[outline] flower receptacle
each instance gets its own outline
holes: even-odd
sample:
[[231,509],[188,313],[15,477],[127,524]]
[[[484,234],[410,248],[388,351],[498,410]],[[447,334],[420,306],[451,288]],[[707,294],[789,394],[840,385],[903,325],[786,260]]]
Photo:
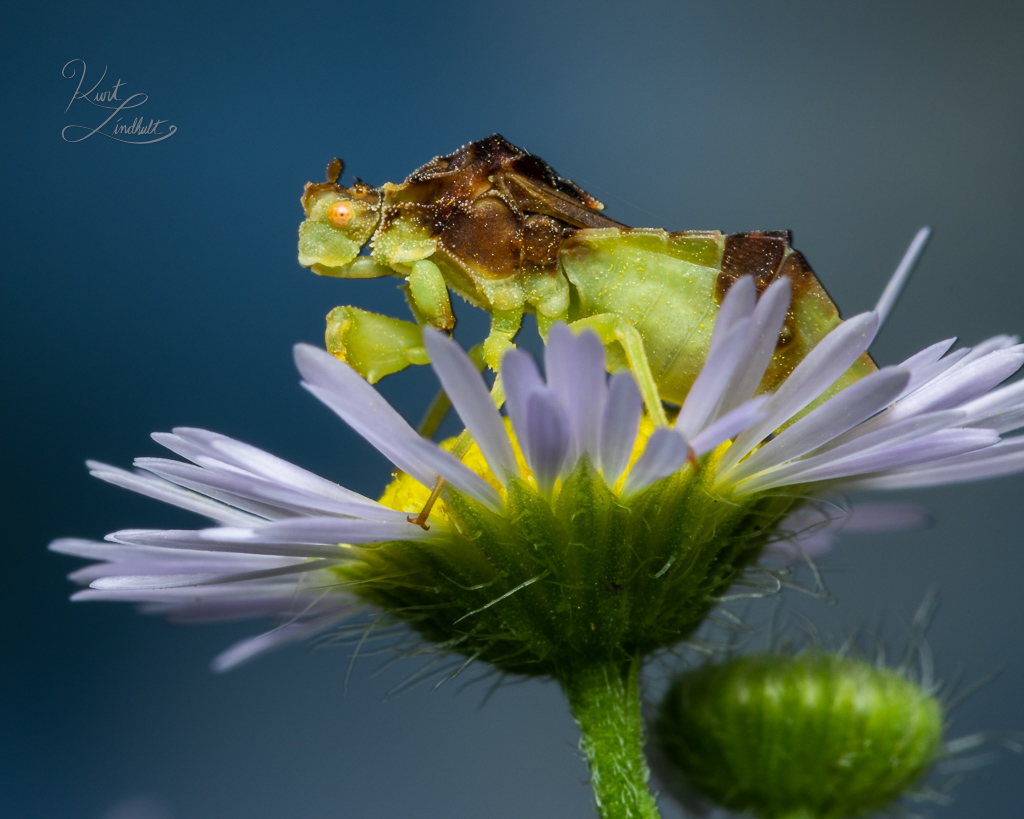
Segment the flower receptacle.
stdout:
[[585,665],[630,661],[679,642],[692,632],[744,568],[753,562],[794,501],[777,495],[735,500],[712,492],[712,467],[678,472],[625,499],[609,488],[585,457],[561,484],[551,501],[520,477],[509,481],[503,514],[496,513],[454,489],[444,491],[443,522],[435,522],[436,538],[421,542],[389,542],[367,551],[365,560],[336,570],[361,598],[390,611],[440,647],[490,663],[506,672],[562,678],[566,670]]

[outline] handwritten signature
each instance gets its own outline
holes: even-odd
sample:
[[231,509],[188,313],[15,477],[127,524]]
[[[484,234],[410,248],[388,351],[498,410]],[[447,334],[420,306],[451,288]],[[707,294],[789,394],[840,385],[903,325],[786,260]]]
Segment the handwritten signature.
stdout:
[[[69,79],[78,78],[78,84],[66,109],[66,115],[75,103],[80,100],[109,113],[104,120],[94,127],[75,124],[65,126],[60,133],[66,142],[80,142],[96,134],[127,144],[151,144],[168,138],[177,132],[177,127],[163,119],[150,119],[140,116],[134,117],[130,125],[121,121],[126,118],[123,112],[140,107],[148,101],[148,94],[135,93],[122,100],[117,94],[126,84],[120,78],[107,90],[98,90],[106,77],[107,66],[97,82],[87,91],[82,91],[86,78],[86,62],[81,59],[73,59],[62,68],[62,76]],[[76,138],[68,135],[86,132]]]

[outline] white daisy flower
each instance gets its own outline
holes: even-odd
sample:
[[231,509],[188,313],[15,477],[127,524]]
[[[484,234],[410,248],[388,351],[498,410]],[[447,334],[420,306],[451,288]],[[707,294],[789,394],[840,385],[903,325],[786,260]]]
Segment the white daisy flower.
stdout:
[[[810,554],[825,548],[839,526],[823,511],[836,492],[921,486],[984,478],[1024,469],[1024,436],[1004,440],[1001,434],[1024,426],[1024,382],[998,386],[1024,364],[1024,346],[1005,336],[951,354],[952,340],[933,345],[898,365],[871,372],[864,356],[913,263],[913,247],[875,310],[843,322],[817,344],[769,396],[759,392],[789,308],[790,284],[782,278],[759,295],[753,279],[739,278],[722,301],[703,368],[671,425],[654,426],[631,373],[606,374],[605,349],[595,334],[554,326],[547,341],[544,378],[530,356],[515,349],[506,355],[493,393],[466,354],[448,337],[426,328],[422,340],[440,381],[467,430],[459,441],[440,445],[420,436],[353,368],[308,344],[294,348],[304,386],[401,470],[376,502],[244,443],[204,430],[182,428],[153,437],[185,460],[138,458],[135,472],[90,462],[98,478],[202,514],[217,525],[196,530],[121,530],[101,542],[62,538],[51,549],[100,561],[75,572],[71,578],[89,586],[73,599],[123,600],[183,622],[270,617],[278,626],[227,649],[213,664],[224,670],[276,647],[325,632],[366,605],[409,627],[438,649],[489,664],[502,672],[552,677],[562,685],[580,729],[597,802],[604,816],[627,802],[646,816],[658,815],[647,785],[638,679],[643,659],[690,636],[741,574],[767,551]],[[867,515],[869,528],[886,522],[905,525],[914,514],[891,509]],[[504,390],[508,417],[503,419],[494,400]]]
[[[153,436],[158,442],[191,463],[157,458],[138,459],[135,473],[91,462],[96,477],[210,517],[218,525],[198,530],[121,530],[102,543],[65,539],[50,548],[101,561],[71,576],[89,587],[74,599],[128,600],[180,621],[272,617],[280,626],[232,648],[216,660],[217,668],[227,668],[272,648],[329,629],[366,603],[393,614],[438,645],[509,671],[560,676],[569,657],[638,657],[686,638],[743,569],[785,539],[797,550],[814,545],[805,538],[814,514],[808,501],[846,491],[921,486],[989,477],[1024,469],[1024,438],[1000,438],[1024,424],[1024,382],[998,387],[1024,363],[1024,346],[1004,336],[950,354],[952,340],[933,345],[896,366],[881,368],[836,393],[834,385],[867,350],[920,249],[920,236],[876,309],[842,323],[809,352],[772,395],[756,395],[789,308],[789,280],[777,280],[759,296],[752,278],[738,279],[723,300],[704,367],[670,427],[653,427],[630,373],[605,374],[605,350],[595,334],[553,327],[545,351],[545,378],[527,353],[510,350],[500,368],[509,418],[503,420],[481,375],[455,341],[426,328],[423,339],[434,369],[473,441],[461,457],[422,437],[355,371],[326,352],[304,344],[294,350],[304,386],[393,462],[400,472],[379,502],[366,498],[260,450],[221,435],[193,428]],[[441,478],[446,485],[434,507],[429,489]]]
[[250,445],[213,432],[185,427],[154,435],[154,440],[190,462],[158,458],[138,458],[134,473],[93,461],[87,463],[95,477],[206,516],[219,525],[199,530],[120,530],[101,542],[67,538],[52,542],[55,551],[101,561],[74,572],[70,578],[90,587],[73,595],[74,600],[116,600],[143,603],[143,609],[183,623],[267,617],[280,621],[279,627],[234,646],[214,660],[216,669],[227,669],[277,646],[314,636],[351,616],[362,604],[345,582],[343,567],[365,560],[370,546],[384,542],[425,543],[442,550],[453,531],[443,501],[424,528],[412,519],[422,508],[429,488],[438,478],[479,506],[499,515],[505,510],[509,482],[526,480],[550,500],[554,487],[586,457],[609,487],[620,483],[619,496],[631,497],[716,446],[756,417],[761,400],[749,402],[719,425],[705,425],[689,452],[684,437],[670,429],[640,432],[643,409],[640,395],[629,373],[606,378],[603,347],[593,333],[575,336],[564,327],[556,327],[546,353],[548,380],[542,379],[531,357],[517,350],[510,353],[503,366],[512,432],[504,424],[483,380],[463,351],[449,338],[427,331],[426,340],[437,374],[476,442],[466,459],[481,465],[477,472],[420,435],[353,370],[324,351],[299,344],[294,353],[306,387],[393,462],[403,473],[387,496],[408,506],[398,509],[364,497]]

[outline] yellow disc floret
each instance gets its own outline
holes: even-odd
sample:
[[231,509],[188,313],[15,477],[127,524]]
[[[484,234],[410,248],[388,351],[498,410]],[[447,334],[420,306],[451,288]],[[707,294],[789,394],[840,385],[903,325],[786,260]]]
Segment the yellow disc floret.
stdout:
[[[417,516],[431,497],[431,488],[424,485],[404,473],[394,472],[392,481],[385,489],[379,500],[385,506]],[[505,499],[505,490],[491,469],[476,443],[471,441],[468,449],[460,459],[463,464],[481,477]],[[656,427],[651,418],[645,414],[642,418],[628,465],[614,487],[614,491],[620,492],[627,476],[644,451],[648,439]],[[506,430],[511,441],[520,477],[532,488],[536,489],[536,482],[521,449],[511,421],[504,419]],[[443,500],[437,500],[428,519],[431,524],[446,520],[446,508]],[[458,439],[450,438],[438,444],[448,453],[455,449]],[[729,444],[725,444],[710,457],[712,462],[717,461]],[[556,493],[560,485],[556,481]]]

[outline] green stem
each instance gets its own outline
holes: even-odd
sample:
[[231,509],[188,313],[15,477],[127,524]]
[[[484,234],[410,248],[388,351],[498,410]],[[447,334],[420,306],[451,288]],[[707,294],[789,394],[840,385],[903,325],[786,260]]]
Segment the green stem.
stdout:
[[430,404],[417,429],[418,433],[424,437],[431,438],[444,420],[452,405],[450,400],[444,390],[440,390]]
[[656,819],[660,816],[653,796],[648,787],[649,772],[643,752],[643,722],[640,710],[639,680],[640,660],[636,659],[623,663],[597,663],[571,669],[560,678],[575,718],[581,729],[581,747],[587,758],[591,774],[591,782],[599,815],[604,819]]

